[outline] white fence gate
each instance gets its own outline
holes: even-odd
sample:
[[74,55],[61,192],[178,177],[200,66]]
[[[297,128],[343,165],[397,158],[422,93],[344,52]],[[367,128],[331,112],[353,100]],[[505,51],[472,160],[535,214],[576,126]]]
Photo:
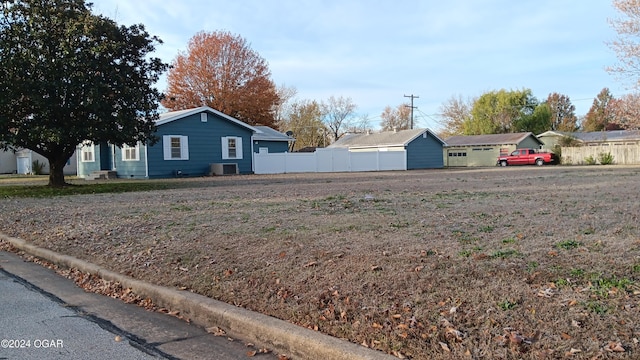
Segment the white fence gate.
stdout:
[[382,151],[378,149],[373,151],[352,152],[346,149],[318,149],[312,153],[254,153],[254,173],[259,174],[296,173],[313,172],[351,172],[403,170],[407,170],[406,155],[406,150],[398,151]]

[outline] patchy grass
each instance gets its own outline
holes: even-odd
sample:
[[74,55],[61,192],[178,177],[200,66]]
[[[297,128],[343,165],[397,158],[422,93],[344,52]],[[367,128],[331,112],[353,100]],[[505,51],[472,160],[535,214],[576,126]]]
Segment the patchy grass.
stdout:
[[[37,195],[42,190],[14,189],[18,196],[0,192],[0,228],[9,235],[98,264],[142,280],[185,289],[409,359],[472,359],[639,358],[640,278],[640,228],[637,220],[640,205],[635,196],[621,196],[620,188],[631,194],[640,194],[639,167],[563,167],[559,166],[340,174],[300,174],[257,176],[238,176],[117,184],[73,194]],[[90,197],[88,193],[113,192],[108,196]],[[14,201],[25,196],[36,197],[27,201]],[[542,188],[544,196],[531,195]]]
[[[42,185],[8,185],[0,186],[0,198],[47,198],[61,196],[67,196],[85,194],[119,193],[145,191],[164,190],[177,187],[173,184],[167,182],[151,181],[114,181],[112,182],[105,182],[93,183],[85,182],[82,184],[75,182],[67,186],[60,188],[52,188],[47,186],[46,183]],[[41,179],[37,179],[39,183]]]

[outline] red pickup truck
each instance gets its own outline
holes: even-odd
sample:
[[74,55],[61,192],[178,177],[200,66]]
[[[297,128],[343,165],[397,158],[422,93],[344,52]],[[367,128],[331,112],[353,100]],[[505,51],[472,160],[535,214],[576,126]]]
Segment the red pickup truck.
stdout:
[[555,154],[551,152],[543,152],[533,149],[522,148],[524,149],[517,149],[510,154],[501,154],[497,160],[497,165],[503,166],[512,165],[536,165],[541,166],[545,164],[554,164],[558,160]]

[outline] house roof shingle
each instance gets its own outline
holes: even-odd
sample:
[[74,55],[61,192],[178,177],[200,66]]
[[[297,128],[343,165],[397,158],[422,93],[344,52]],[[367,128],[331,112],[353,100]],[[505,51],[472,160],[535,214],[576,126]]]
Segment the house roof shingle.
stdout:
[[540,142],[531,132],[527,132],[523,133],[492,134],[483,135],[455,136],[446,139],[445,141],[448,146],[462,146],[485,145],[496,145],[517,144],[530,136]]
[[203,112],[208,112],[223,118],[231,122],[255,132],[256,133],[262,133],[262,131],[253,126],[252,126],[232,117],[210,107],[206,106],[201,107],[168,112],[160,114],[158,120],[156,120],[156,125],[158,126],[189,116]]
[[445,143],[428,129],[411,129],[409,130],[403,130],[395,132],[391,131],[375,133],[347,134],[332,144],[327,147],[332,148],[358,148],[377,147],[400,146],[405,146],[419,136],[426,132],[430,134],[439,141]]
[[610,131],[584,132],[570,132],[548,131],[537,136],[539,137],[547,135],[553,135],[573,137],[578,140],[586,143],[593,142],[620,141],[635,141],[640,140],[640,130],[614,130]]
[[295,141],[294,138],[280,132],[267,126],[255,126],[255,128],[259,129],[262,133],[254,135],[254,140],[273,141]]

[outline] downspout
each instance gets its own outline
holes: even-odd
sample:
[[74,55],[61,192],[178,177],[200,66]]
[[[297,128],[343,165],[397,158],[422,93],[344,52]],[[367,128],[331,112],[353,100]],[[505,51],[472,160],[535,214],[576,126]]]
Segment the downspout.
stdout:
[[145,168],[145,178],[149,179],[149,174],[148,155],[148,147],[149,149],[148,142],[144,144],[144,150],[145,156],[144,154]]
[[251,146],[251,170],[254,175],[255,173],[255,162],[254,143],[254,137],[255,133],[252,133],[250,140]]

